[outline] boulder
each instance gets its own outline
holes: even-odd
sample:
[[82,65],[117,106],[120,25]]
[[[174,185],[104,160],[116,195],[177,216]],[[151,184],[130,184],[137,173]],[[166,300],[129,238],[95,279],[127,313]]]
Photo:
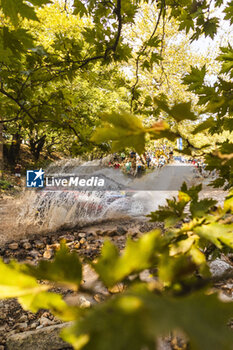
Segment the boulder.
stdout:
[[218,277],[225,274],[233,271],[233,267],[231,265],[224,261],[220,259],[215,259],[217,260],[211,261],[209,265],[211,273],[213,277]]
[[72,347],[61,339],[59,336],[60,331],[66,326],[68,326],[72,323],[64,323],[66,324],[61,324],[42,328],[34,330],[16,334],[11,335],[7,340],[6,345],[7,343],[7,349],[10,350],[59,350],[70,347],[72,350]]
[[10,243],[8,246],[9,249],[13,250],[17,250],[19,247],[18,243],[16,242],[12,242],[14,243]]

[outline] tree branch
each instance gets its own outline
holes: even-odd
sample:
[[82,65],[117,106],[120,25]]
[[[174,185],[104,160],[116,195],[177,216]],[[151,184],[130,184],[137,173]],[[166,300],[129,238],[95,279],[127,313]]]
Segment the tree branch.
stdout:
[[158,28],[165,6],[165,0],[163,0],[159,14],[153,31],[149,39],[142,47],[141,50],[138,55],[136,61],[136,79],[135,83],[132,88],[131,108],[131,112],[133,109],[133,102],[135,99],[135,91],[139,81],[139,62],[141,57],[144,53],[148,45],[148,41],[149,41],[153,38]]
[[114,52],[115,53],[120,40],[123,24],[122,20],[121,7],[121,0],[117,0],[117,5],[114,9],[114,11],[116,14],[118,22],[118,27],[116,36],[114,44],[106,49],[104,54],[88,58],[81,63],[78,68],[82,68],[89,63],[97,60],[104,59],[106,60],[108,56],[111,52]]
[[23,111],[27,114],[30,118],[31,119],[35,122],[36,122],[36,120],[29,112],[24,106],[22,103],[21,103],[15,98],[7,92],[2,88],[0,88],[0,93],[1,93],[16,103],[21,109]]

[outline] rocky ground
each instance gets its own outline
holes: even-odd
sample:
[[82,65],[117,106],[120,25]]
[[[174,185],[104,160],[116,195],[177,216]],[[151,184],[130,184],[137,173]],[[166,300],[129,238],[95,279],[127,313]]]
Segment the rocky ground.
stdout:
[[[98,255],[105,239],[108,238],[116,244],[121,249],[124,247],[127,236],[135,238],[146,232],[160,225],[143,220],[129,220],[129,219],[117,224],[113,223],[103,223],[93,226],[84,228],[81,230],[60,231],[55,233],[47,233],[43,235],[32,235],[26,239],[24,237],[18,240],[12,240],[4,244],[0,248],[0,256],[6,262],[13,259],[23,263],[29,263],[36,264],[39,260],[44,259],[49,260],[53,258],[55,250],[59,245],[60,240],[65,239],[71,250],[78,252],[79,256],[84,259],[93,259]],[[0,350],[7,349],[22,349],[26,350],[24,342],[22,347],[19,346],[20,342],[16,336],[32,330],[35,331],[34,337],[38,334],[37,330],[61,324],[60,320],[54,317],[51,313],[46,310],[42,310],[35,314],[24,311],[14,298],[8,300],[0,301]],[[92,298],[82,295],[75,295],[71,290],[56,290],[62,293],[67,302],[74,303],[84,306],[101,301],[102,293],[108,293],[101,288],[103,287],[96,285],[96,295]],[[85,266],[84,278],[88,284],[95,279],[95,275]],[[53,349],[60,349],[59,346]],[[62,349],[65,349],[63,345]]]
[[[144,233],[161,226],[160,224],[148,222],[145,218],[132,219],[127,218],[120,221],[105,222],[80,229],[64,230],[38,235],[38,234],[25,237],[18,236],[17,240],[12,240],[10,235],[7,240],[5,238],[0,245],[0,256],[6,263],[12,258],[20,262],[25,262],[35,264],[42,259],[48,260],[52,259],[61,239],[65,239],[71,250],[76,251],[83,260],[88,259],[94,259],[99,253],[105,239],[108,238],[112,241],[121,249],[125,246],[126,238],[129,236],[136,239]],[[26,350],[59,350],[71,349],[59,339],[58,332],[63,325],[60,320],[55,317],[46,310],[41,310],[36,314],[24,311],[14,298],[8,300],[0,301],[0,350],[17,350],[21,349]],[[100,302],[105,294],[109,292],[97,283],[95,285],[95,295],[91,297],[84,295],[76,294],[69,290],[55,290],[62,293],[66,301],[71,304],[77,304],[83,307],[87,307],[91,304]],[[231,260],[225,261],[217,259],[211,267],[213,275],[216,276],[232,269],[232,264]],[[233,299],[233,279],[229,279],[215,286],[221,290],[222,299]],[[84,280],[87,285],[97,282],[95,274],[85,264],[84,273]],[[159,344],[159,350],[172,350],[183,349],[174,340]],[[1,215],[5,218],[4,213],[9,209],[6,204],[0,211],[0,221]],[[14,219],[14,212],[12,212],[12,216],[7,218],[12,222]]]

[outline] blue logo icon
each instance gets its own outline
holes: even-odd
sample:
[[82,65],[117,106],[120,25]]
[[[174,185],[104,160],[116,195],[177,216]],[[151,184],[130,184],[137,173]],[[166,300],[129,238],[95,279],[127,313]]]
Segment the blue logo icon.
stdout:
[[41,168],[40,170],[27,170],[26,179],[26,184],[28,188],[40,188],[44,187],[44,172]]

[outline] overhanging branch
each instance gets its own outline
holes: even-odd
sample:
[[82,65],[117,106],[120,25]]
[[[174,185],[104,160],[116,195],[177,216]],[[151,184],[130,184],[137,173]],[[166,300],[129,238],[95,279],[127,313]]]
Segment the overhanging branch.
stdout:
[[135,99],[135,94],[136,88],[138,84],[139,80],[139,64],[141,56],[143,55],[148,45],[148,43],[154,36],[158,28],[162,15],[166,5],[165,2],[165,0],[163,0],[161,4],[161,8],[153,31],[149,39],[142,47],[137,57],[136,62],[136,79],[135,83],[132,88],[131,108],[131,112],[132,111],[133,107],[133,102]]

